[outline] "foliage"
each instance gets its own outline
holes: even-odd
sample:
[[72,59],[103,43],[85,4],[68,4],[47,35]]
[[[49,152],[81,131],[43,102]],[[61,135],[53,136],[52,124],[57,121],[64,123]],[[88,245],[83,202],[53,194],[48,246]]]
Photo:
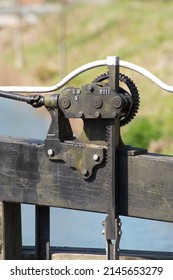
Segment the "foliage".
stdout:
[[161,130],[160,130],[159,126],[151,122],[149,118],[145,117],[141,117],[136,120],[135,124],[133,123],[130,125],[129,125],[127,130],[124,136],[123,140],[125,144],[131,145],[135,147],[148,148],[151,142],[152,141],[161,139],[163,135]]

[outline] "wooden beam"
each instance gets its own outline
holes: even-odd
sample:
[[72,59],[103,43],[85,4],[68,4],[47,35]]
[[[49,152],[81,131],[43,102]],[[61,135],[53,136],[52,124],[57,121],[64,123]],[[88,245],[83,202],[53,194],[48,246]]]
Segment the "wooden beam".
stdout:
[[73,170],[65,164],[61,162],[51,162],[46,155],[45,149],[42,142],[34,140],[15,139],[13,138],[8,139],[4,138],[0,138],[0,179],[1,183],[0,192],[0,201],[9,201],[34,204],[39,205],[59,207],[65,208],[99,212],[105,212],[107,207],[108,202],[105,198],[108,194],[108,188],[106,178],[107,177],[102,175],[103,168],[99,168],[97,172],[97,177],[87,180],[80,177],[77,171]]
[[129,216],[143,218],[165,221],[173,222],[173,157],[169,156],[154,154],[145,153],[147,154],[136,156],[121,156],[120,175],[120,214],[125,216]]
[[[77,171],[73,170],[65,164],[61,162],[52,162],[47,158],[42,141],[7,138],[0,138],[0,179],[1,183],[0,192],[0,201],[24,203],[28,203],[37,205],[50,206],[96,212],[107,213],[110,205],[110,187],[107,182],[107,177],[104,170],[104,164],[98,167],[96,174],[88,180],[85,180],[80,177]],[[147,154],[135,156],[123,155],[119,155],[119,183],[120,215],[129,216],[173,222],[173,157],[147,153]]]
[[16,203],[12,203],[0,202],[0,259],[5,260],[21,260],[22,258],[22,244],[21,225],[21,205]]

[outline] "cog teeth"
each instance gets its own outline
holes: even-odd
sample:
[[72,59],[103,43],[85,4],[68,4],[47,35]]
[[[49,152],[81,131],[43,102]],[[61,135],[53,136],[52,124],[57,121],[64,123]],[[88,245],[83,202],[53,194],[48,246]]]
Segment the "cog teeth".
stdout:
[[93,83],[95,83],[104,81],[104,80],[109,78],[109,74],[108,73],[104,73],[100,75],[95,78],[92,82]]
[[120,73],[119,77],[120,81],[124,82],[127,86],[129,89],[134,101],[133,105],[129,114],[129,115],[120,121],[121,126],[123,126],[129,123],[135,117],[138,112],[140,101],[139,93],[137,88],[133,81],[128,77],[125,75]]
[[110,146],[109,142],[110,136],[109,126],[107,126],[106,129],[106,140],[107,144],[106,157],[106,166],[108,164],[109,150],[109,146]]
[[134,103],[130,112],[128,116],[123,119],[121,119],[120,124],[122,126],[123,126],[129,123],[135,117],[138,112],[140,101],[139,93],[137,88],[133,81],[127,76],[121,73],[119,75],[119,80],[124,83],[126,84],[130,91],[134,101]]

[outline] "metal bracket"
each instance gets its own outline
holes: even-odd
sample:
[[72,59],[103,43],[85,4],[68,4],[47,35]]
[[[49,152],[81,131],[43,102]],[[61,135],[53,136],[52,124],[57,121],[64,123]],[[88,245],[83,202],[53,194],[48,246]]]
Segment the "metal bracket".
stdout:
[[45,141],[45,148],[47,155],[48,156],[50,160],[55,161],[60,160],[66,163],[69,167],[74,168],[78,171],[80,175],[83,179],[87,179],[90,178],[93,172],[93,168],[97,165],[101,164],[104,158],[104,152],[107,148],[102,146],[92,144],[88,144],[78,143],[74,141],[70,141],[60,142],[60,140],[54,139],[48,139],[46,140]]
[[119,250],[120,241],[122,233],[121,227],[122,225],[120,218],[118,217],[113,221],[110,220],[109,216],[107,216],[105,221],[103,222],[103,226],[105,226],[105,230],[104,230],[106,242],[106,258],[109,260],[118,260],[119,258],[119,254],[120,248]]

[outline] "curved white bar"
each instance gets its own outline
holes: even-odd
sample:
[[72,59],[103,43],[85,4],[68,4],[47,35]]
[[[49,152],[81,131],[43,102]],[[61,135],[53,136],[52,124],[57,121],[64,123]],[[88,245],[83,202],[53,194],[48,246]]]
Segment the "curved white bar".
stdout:
[[[34,86],[0,86],[0,91],[18,93],[43,93],[41,94],[52,92],[57,90],[61,88],[67,84],[67,83],[80,74],[84,72],[93,68],[104,66],[115,65],[116,63],[116,57],[114,56],[110,56],[106,58],[108,59],[95,61],[84,65],[76,69],[69,74],[58,83],[53,86],[44,87]],[[164,90],[169,92],[173,92],[173,86],[168,85],[163,82],[158,78],[150,72],[144,68],[135,64],[126,61],[120,60],[119,61],[119,66],[122,67],[132,70],[141,74],[153,82],[158,86]]]
[[45,87],[47,86],[42,87],[36,86],[0,86],[0,91],[10,92],[21,93],[46,93],[55,91],[61,88],[74,78],[80,74],[84,72],[93,68],[109,65],[107,64],[107,60],[98,60],[100,61],[95,61],[84,65],[76,69],[69,74],[58,83],[53,86]]
[[127,68],[141,74],[153,82],[162,89],[169,92],[173,92],[173,86],[168,85],[163,82],[153,74],[144,68],[135,64],[128,62],[120,60],[120,63],[119,63],[121,67]]

